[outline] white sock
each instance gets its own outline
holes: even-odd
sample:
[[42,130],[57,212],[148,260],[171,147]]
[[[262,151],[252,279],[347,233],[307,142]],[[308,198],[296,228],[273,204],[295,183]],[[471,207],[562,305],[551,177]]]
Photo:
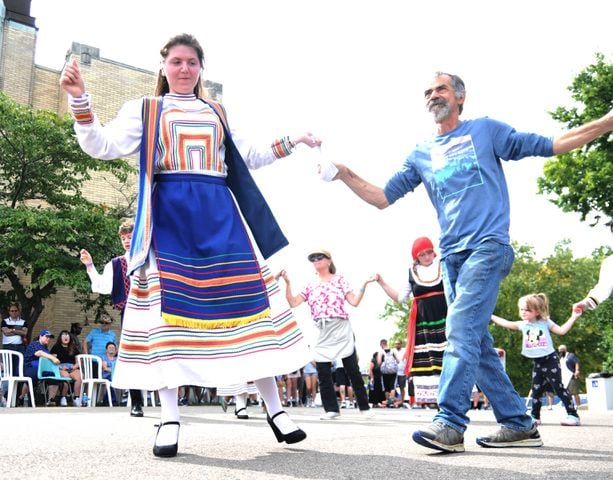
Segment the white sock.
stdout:
[[241,409],[245,409],[245,411],[240,413],[242,414],[246,414],[246,403],[247,393],[245,392],[246,393],[242,393],[235,396],[235,409],[238,413]]
[[[178,389],[176,388],[171,389],[165,388],[158,391],[161,407],[161,415],[160,422],[164,423],[172,421],[179,421],[180,416],[177,402],[178,398]],[[160,429],[155,442],[156,446],[173,445],[178,442],[179,425],[166,425]]]
[[[283,410],[282,407],[276,383],[274,377],[269,377],[262,379],[256,380],[255,383],[267,407],[268,415],[272,418],[274,415]],[[276,417],[273,421],[275,424],[283,434],[287,434],[298,429],[298,428],[286,413]]]

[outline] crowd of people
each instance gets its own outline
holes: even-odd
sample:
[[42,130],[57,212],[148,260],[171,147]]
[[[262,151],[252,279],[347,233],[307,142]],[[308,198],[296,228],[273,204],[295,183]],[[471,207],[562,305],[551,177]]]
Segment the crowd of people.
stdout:
[[[95,327],[90,330],[82,341],[78,338],[83,328],[79,322],[71,324],[71,330],[61,330],[57,337],[47,329],[41,330],[36,338],[23,348],[25,375],[33,380],[34,392],[29,392],[25,383],[17,398],[17,406],[24,406],[28,397],[39,406],[43,403],[43,396],[39,384],[44,378],[45,372],[40,376],[38,366],[38,359],[45,357],[58,366],[60,374],[66,381],[45,380],[48,390],[48,398],[44,402],[44,406],[82,406],[82,377],[76,357],[83,353],[91,353],[99,359],[102,378],[112,382],[118,353],[117,334],[111,328],[113,321],[109,315],[102,315]],[[225,411],[228,405],[234,405],[233,413],[239,419],[249,419],[247,407],[264,404],[254,383],[249,382],[241,385],[201,386],[182,385],[178,391],[177,403],[181,406],[195,405],[220,404]],[[276,376],[279,399],[284,407],[323,407],[316,360],[312,360],[297,370]],[[346,372],[341,357],[330,362],[330,368],[332,385],[330,403],[335,402],[338,409],[352,409],[358,407],[354,392],[361,389],[353,386],[360,384],[365,391],[373,389],[374,378],[369,378],[371,372],[361,372],[356,362],[357,376],[349,377]],[[404,373],[401,366],[387,381],[386,393],[394,400],[394,407],[402,406],[405,397],[405,383],[400,383]],[[113,389],[111,403],[116,406],[128,405],[128,390]],[[102,391],[94,404],[101,406],[108,405],[108,400]],[[27,322],[14,320],[6,322],[19,324],[19,331],[27,332]],[[11,303],[11,313],[15,318],[20,312],[19,304]],[[401,359],[403,355],[400,341],[396,341],[396,357]],[[383,361],[380,350],[374,357],[379,367]],[[389,405],[382,405],[369,399],[369,407],[376,408]],[[2,346],[12,345],[8,341]],[[379,387],[384,388],[381,380]],[[388,341],[382,340],[381,345]]]
[[[116,388],[130,391],[133,416],[143,416],[142,391],[156,391],[162,408],[152,453],[160,458],[177,456],[181,423],[179,405],[189,403],[191,391],[200,402],[205,387],[215,386],[222,408],[233,402],[237,419],[246,420],[254,394],[265,404],[267,421],[277,441],[293,445],[308,436],[288,415],[292,406],[322,404],[322,421],[340,418],[342,408],[357,407],[364,417],[373,417],[373,408],[398,408],[408,402],[437,409],[431,424],[414,432],[412,440],[425,447],[446,452],[462,452],[474,387],[486,396],[500,425],[498,431],[477,438],[478,446],[494,448],[542,446],[538,428],[540,405],[536,398],[530,416],[505,371],[488,330],[501,283],[511,270],[514,255],[509,236],[509,198],[501,161],[562,154],[582,146],[613,129],[613,113],[552,138],[517,131],[508,125],[489,118],[460,121],[467,93],[463,80],[456,75],[437,71],[424,93],[426,109],[432,113],[437,131],[433,138],[417,147],[382,189],[366,181],[342,163],[335,163],[322,178],[344,183],[361,199],[382,210],[423,184],[437,213],[441,232],[436,253],[432,240],[421,236],[410,251],[413,261],[402,290],[389,286],[379,273],[368,277],[355,288],[336,269],[331,252],[322,248],[307,254],[316,276],[295,290],[286,269],[276,274],[265,263],[288,242],[249,172],[290,156],[300,144],[313,149],[322,141],[310,132],[294,136],[284,135],[258,146],[230,127],[223,105],[206,98],[201,76],[204,64],[203,49],[194,37],[185,33],[171,38],[160,51],[161,62],[154,96],[127,101],[115,119],[103,125],[95,114],[77,59],[68,60],[60,76],[81,148],[91,156],[107,161],[139,153],[139,186],[135,220],[120,227],[119,235],[126,252],[110,261],[99,275],[86,248],[80,253],[95,292],[109,294],[121,317],[120,338],[111,328],[112,318],[103,316],[80,345],[72,332],[62,331],[50,350],[51,331],[45,329],[26,347],[27,324],[19,318],[18,306],[12,306],[2,325],[4,347],[25,353],[25,374],[35,379],[37,361],[43,356],[59,366],[61,375],[73,381],[72,404],[78,404],[80,379],[75,357],[80,351],[98,356],[103,374]],[[411,302],[405,345],[383,339],[371,358],[365,382],[346,305],[358,308],[369,284],[377,282],[394,302]],[[525,321],[544,321],[543,334],[565,332],[585,309],[594,309],[612,294],[612,260],[603,263],[599,284],[574,306],[571,320],[561,328],[547,318],[547,309],[527,303],[519,311]],[[572,426],[580,423],[559,376],[551,374],[557,356],[549,340],[541,346],[539,336],[533,387],[535,395],[542,393],[542,379],[548,380],[564,401]],[[318,335],[309,346],[292,310],[306,303]],[[68,404],[66,385],[49,386],[49,403]],[[496,324],[519,330],[515,323],[495,318]],[[537,312],[533,320],[522,312]]]

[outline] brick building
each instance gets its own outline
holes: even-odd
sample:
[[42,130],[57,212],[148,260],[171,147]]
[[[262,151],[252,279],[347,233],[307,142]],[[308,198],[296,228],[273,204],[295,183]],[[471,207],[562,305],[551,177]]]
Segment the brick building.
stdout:
[[[30,15],[30,0],[0,0],[0,90],[16,101],[35,109],[48,110],[63,115],[67,112],[66,96],[59,86],[60,71],[47,68],[35,64],[37,34],[36,19]],[[66,58],[75,55],[79,58],[81,67],[87,82],[87,87],[93,98],[95,111],[102,123],[112,118],[126,100],[154,93],[157,73],[131,66],[102,57],[98,48],[73,42],[67,49]],[[44,310],[36,325],[36,329],[48,328],[56,332],[69,326],[73,321],[89,322],[74,300],[72,292],[66,289],[59,289],[57,294],[46,301]],[[88,184],[84,193],[92,201],[116,204],[123,202],[125,197],[119,191],[109,187],[108,181],[101,174]],[[208,81],[204,84],[211,98],[221,100],[222,84]],[[8,289],[8,285],[0,285],[0,289]],[[90,331],[86,326],[84,334]],[[119,328],[115,322],[114,328]]]

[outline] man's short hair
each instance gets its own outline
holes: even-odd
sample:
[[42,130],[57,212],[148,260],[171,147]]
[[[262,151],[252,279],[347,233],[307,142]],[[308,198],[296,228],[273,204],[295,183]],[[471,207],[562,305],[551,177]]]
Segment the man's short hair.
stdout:
[[[435,73],[435,77],[438,77],[444,75],[449,77],[451,81],[452,86],[454,90],[456,99],[465,98],[466,94],[466,90],[464,81],[457,75],[445,72],[439,71]],[[463,113],[463,104],[459,104],[459,114]]]

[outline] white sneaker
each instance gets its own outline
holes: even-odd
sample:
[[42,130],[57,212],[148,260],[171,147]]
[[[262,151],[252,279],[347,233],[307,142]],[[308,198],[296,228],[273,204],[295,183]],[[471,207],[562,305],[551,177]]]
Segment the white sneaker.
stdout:
[[560,422],[562,426],[580,426],[580,421],[579,417],[571,415],[568,415],[565,419]]
[[319,417],[322,420],[333,420],[341,416],[339,412],[329,411],[331,412],[327,412]]
[[62,396],[60,399],[60,406],[64,407],[67,406],[67,402],[66,397]]
[[373,410],[371,409],[367,409],[369,410],[359,410],[361,417],[366,418],[371,418],[375,417],[375,414]]
[[73,399],[73,406],[78,407],[82,406],[81,405],[81,398],[79,397],[77,397]]

